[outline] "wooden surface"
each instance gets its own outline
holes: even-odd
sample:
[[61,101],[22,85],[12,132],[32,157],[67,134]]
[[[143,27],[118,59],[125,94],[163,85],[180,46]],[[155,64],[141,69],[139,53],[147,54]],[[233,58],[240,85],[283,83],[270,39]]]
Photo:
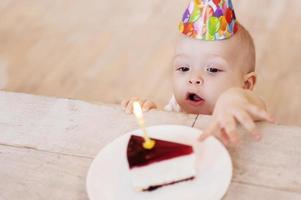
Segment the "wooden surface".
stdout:
[[[0,199],[9,200],[61,199],[68,199],[81,200],[88,199],[85,188],[85,181],[88,168],[97,153],[107,144],[117,137],[127,132],[138,128],[134,116],[125,114],[119,106],[106,104],[94,105],[81,101],[46,97],[4,92],[0,92],[0,181]],[[301,198],[301,148],[301,127],[270,125],[272,124],[259,124],[259,130],[265,135],[261,143],[255,143],[243,129],[240,130],[242,141],[237,149],[229,149],[234,165],[234,176],[228,192],[223,199],[230,200],[237,199],[244,200],[263,199],[296,200]],[[145,114],[147,125],[176,124],[200,128],[206,127],[210,121],[210,117],[158,111],[152,111]]]
[[[9,91],[22,92],[41,95],[80,99],[91,102],[119,103],[122,99],[133,96],[138,96],[151,99],[162,106],[167,103],[171,94],[170,74],[170,63],[177,34],[178,23],[189,0],[145,0],[141,1],[131,0],[91,0],[87,1],[55,0],[48,1],[34,0],[0,0],[0,88]],[[281,124],[294,125],[301,125],[301,85],[298,80],[301,75],[300,59],[301,33],[300,23],[301,19],[301,0],[255,0],[249,1],[233,0],[237,17],[241,23],[245,25],[254,37],[257,50],[257,71],[259,76],[256,92],[266,100],[269,108]]]

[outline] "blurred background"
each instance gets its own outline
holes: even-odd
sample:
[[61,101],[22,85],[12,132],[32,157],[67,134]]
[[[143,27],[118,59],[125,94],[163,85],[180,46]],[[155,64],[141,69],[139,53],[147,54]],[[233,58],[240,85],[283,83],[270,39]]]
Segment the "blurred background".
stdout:
[[[115,103],[119,104],[122,99],[133,96],[137,96],[150,99],[162,106],[167,103],[172,93],[170,81],[171,77],[169,65],[173,54],[173,49],[178,32],[178,23],[190,0],[145,0],[141,1],[133,0],[91,0],[87,1],[77,0],[0,0],[0,90],[42,95],[78,99],[92,102]],[[257,66],[258,80],[256,88],[256,92],[266,100],[270,111],[274,114],[281,124],[292,125],[301,125],[301,54],[301,0],[254,0],[250,1],[240,0],[233,0],[234,6],[238,20],[250,31],[254,38],[257,52]]]

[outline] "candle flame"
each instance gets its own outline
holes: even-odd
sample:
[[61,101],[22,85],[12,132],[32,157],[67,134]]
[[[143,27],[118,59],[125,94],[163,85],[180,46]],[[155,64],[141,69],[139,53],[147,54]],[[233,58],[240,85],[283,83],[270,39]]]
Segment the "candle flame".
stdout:
[[139,102],[138,101],[134,101],[136,102],[133,102],[133,108],[134,110],[133,111],[135,115],[138,119],[142,119],[143,118],[143,114],[142,109]]
[[139,102],[138,101],[134,101],[136,102],[133,102],[133,111],[143,132],[144,134],[144,140],[143,147],[146,149],[152,149],[155,145],[155,141],[150,139],[148,136],[148,134],[145,128],[144,122],[142,109]]

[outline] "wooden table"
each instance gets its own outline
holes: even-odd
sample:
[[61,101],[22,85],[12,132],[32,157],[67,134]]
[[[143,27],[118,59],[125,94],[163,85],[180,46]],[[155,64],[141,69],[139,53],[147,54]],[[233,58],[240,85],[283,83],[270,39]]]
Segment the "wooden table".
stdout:
[[[0,92],[0,200],[11,200],[60,199],[67,200],[88,199],[85,187],[86,175],[90,164],[97,153],[107,144],[117,137],[127,132],[138,128],[134,117],[124,113],[118,105],[94,105],[81,101],[46,97],[4,92]],[[290,127],[260,123],[259,128],[264,134],[263,140],[259,143],[255,143],[243,129],[240,130],[242,139],[241,144],[235,149],[229,149],[234,165],[234,175],[230,188],[224,198],[228,200],[274,199],[301,199],[301,127]],[[147,125],[172,124],[177,124],[200,128],[205,128],[211,118],[207,116],[186,115],[181,113],[171,113],[160,111],[152,111],[145,114]]]

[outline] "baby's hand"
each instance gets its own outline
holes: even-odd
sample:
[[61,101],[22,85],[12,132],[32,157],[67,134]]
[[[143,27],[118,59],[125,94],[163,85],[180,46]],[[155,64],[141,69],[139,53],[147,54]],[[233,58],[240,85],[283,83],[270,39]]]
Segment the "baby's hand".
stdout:
[[267,113],[265,105],[263,101],[249,90],[246,90],[238,88],[232,88],[223,93],[219,98],[216,103],[213,113],[214,120],[204,132],[200,137],[199,140],[202,141],[210,135],[214,135],[220,139],[225,145],[229,145],[231,143],[235,145],[239,142],[239,136],[237,132],[237,123],[239,123],[247,129],[257,141],[261,139],[261,135],[256,129],[255,121],[266,121],[274,123],[274,119]]
[[144,112],[148,111],[152,109],[156,109],[157,108],[156,104],[151,101],[147,100],[143,100],[137,97],[132,97],[132,98],[125,100],[122,101],[121,104],[122,109],[125,110],[126,113],[131,114],[133,113],[133,102],[138,101],[140,104],[143,112]]

